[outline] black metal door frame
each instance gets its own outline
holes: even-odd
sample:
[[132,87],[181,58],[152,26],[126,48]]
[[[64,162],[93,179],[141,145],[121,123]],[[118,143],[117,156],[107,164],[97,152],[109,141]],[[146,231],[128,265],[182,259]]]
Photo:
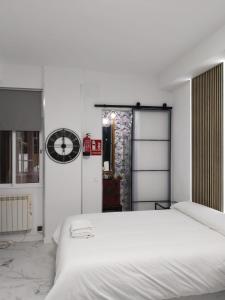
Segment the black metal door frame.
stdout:
[[[140,108],[134,107],[136,108],[132,108],[132,130],[131,137],[132,135],[131,142],[131,171],[130,169],[131,175],[131,210],[133,210],[133,204],[136,203],[155,203],[155,209],[156,209],[158,205],[160,207],[166,209],[171,207],[171,131],[172,111],[172,107],[158,107],[153,109],[150,107]],[[158,112],[167,111],[169,114],[169,119],[168,130],[169,134],[168,139],[143,139],[141,140],[150,141],[160,141],[158,142],[164,141],[169,142],[168,161],[168,169],[166,170],[156,170],[158,169],[152,170],[154,169],[148,170],[134,170],[133,168],[134,148],[133,143],[138,140],[134,139],[135,117],[134,118],[135,112],[136,111],[147,111],[151,112],[153,111]],[[133,201],[133,173],[136,172],[144,172],[142,171],[149,172],[158,172],[156,171],[164,172],[168,172],[168,189],[169,187],[168,196],[168,200],[160,200],[138,201]],[[165,207],[160,204],[164,203],[169,205]]]
[[[170,208],[171,204],[171,146],[172,142],[171,138],[172,138],[171,134],[172,112],[172,107],[167,105],[165,102],[162,106],[142,106],[139,102],[135,105],[114,105],[100,104],[96,104],[95,107],[100,108],[130,108],[132,112],[132,119],[131,142],[131,161],[130,166],[131,166],[130,170],[131,178],[131,197],[130,202],[131,200],[130,206],[131,212],[133,209],[133,203],[155,203],[155,209],[156,209],[158,205],[160,208],[164,208],[165,209]],[[168,160],[169,164],[168,166],[168,170],[134,170],[133,167],[133,152],[134,133],[135,124],[134,113],[136,111],[158,111],[156,112],[162,111],[167,111],[169,114],[169,125],[168,123],[169,136],[168,140],[164,140],[164,141],[168,141],[169,143]],[[138,171],[150,171],[148,172],[164,171],[169,173],[168,180],[169,191],[168,196],[169,196],[168,200],[163,200],[137,201],[133,201],[133,173]],[[151,141],[163,141],[163,140],[151,139],[148,140]],[[168,204],[167,208],[163,206],[162,203]]]

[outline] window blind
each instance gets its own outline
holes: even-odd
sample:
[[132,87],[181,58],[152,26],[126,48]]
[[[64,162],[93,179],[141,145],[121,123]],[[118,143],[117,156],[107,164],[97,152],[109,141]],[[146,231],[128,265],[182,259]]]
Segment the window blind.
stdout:
[[221,64],[198,76],[192,80],[192,201],[222,211],[223,209],[223,64]]
[[20,90],[0,89],[0,130],[17,131],[41,131],[41,118],[42,96],[42,91]]

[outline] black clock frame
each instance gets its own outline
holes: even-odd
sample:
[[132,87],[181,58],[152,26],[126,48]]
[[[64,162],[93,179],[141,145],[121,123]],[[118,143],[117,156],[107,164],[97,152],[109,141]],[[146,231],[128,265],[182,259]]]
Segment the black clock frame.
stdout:
[[[75,160],[79,155],[81,151],[81,141],[78,135],[73,131],[69,129],[65,128],[60,128],[55,130],[49,134],[46,140],[45,146],[47,154],[52,161],[62,164],[66,164],[71,162]],[[55,149],[55,141],[59,138],[69,138],[71,141],[73,145],[72,150],[69,154],[60,155]],[[61,144],[62,151],[64,151],[67,145],[63,142],[62,146]]]

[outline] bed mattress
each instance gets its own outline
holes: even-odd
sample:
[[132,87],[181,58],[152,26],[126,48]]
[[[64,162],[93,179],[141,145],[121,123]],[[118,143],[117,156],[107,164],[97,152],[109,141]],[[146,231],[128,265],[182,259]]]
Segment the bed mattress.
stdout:
[[[104,214],[93,214],[71,217],[66,220],[60,230],[58,241],[55,284],[45,300],[110,300],[162,300],[194,295],[201,295],[215,293],[225,290],[225,236],[213,230],[181,212],[175,209],[170,210],[110,213]],[[95,237],[87,239],[76,239],[70,237],[70,222],[77,218],[86,218],[91,221],[95,229]],[[192,298],[183,299],[192,300]]]

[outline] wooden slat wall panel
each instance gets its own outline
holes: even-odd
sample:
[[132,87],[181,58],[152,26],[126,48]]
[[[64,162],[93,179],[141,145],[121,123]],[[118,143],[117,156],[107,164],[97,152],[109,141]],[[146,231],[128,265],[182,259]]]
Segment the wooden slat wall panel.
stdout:
[[222,211],[223,209],[223,64],[221,64],[198,76],[192,80],[192,201]]

